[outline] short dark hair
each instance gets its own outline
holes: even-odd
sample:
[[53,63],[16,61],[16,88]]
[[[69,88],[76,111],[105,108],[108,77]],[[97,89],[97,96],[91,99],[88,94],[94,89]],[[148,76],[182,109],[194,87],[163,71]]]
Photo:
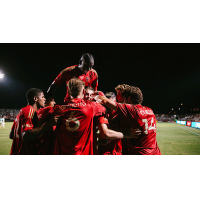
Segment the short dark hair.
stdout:
[[127,87],[124,89],[123,90],[121,94],[123,98],[124,97],[128,98],[130,96],[133,103],[134,104],[141,104],[143,101],[143,96],[142,92],[138,87],[131,86]]
[[68,90],[70,95],[75,98],[80,94],[82,87],[83,85],[85,89],[85,82],[84,82],[81,80],[77,78],[73,78],[71,79],[67,82],[67,84]]
[[116,98],[116,96],[114,92],[106,92],[105,95],[107,98]]
[[92,54],[88,53],[84,53],[83,55],[82,53],[82,56],[86,62],[89,62],[94,61],[94,58]]
[[28,90],[26,94],[26,97],[27,101],[29,104],[33,104],[34,102],[34,97],[38,97],[40,93],[42,93],[44,92],[40,89],[36,88],[32,88]]

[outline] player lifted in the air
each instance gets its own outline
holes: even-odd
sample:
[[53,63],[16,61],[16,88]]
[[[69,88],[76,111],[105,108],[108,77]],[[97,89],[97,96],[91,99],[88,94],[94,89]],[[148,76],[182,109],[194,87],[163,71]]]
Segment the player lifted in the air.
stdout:
[[[98,77],[97,72],[93,69],[92,69],[94,65],[94,59],[92,55],[88,53],[84,53],[81,57],[80,62],[79,60],[79,65],[74,65],[70,67],[68,67],[60,72],[60,74],[58,75],[50,86],[47,92],[52,97],[55,91],[55,90],[65,82],[67,83],[71,78],[77,78],[85,82],[85,86],[89,86],[93,88],[96,92],[98,84]],[[69,96],[68,89],[67,87],[66,97],[65,97],[64,101],[66,101]]]

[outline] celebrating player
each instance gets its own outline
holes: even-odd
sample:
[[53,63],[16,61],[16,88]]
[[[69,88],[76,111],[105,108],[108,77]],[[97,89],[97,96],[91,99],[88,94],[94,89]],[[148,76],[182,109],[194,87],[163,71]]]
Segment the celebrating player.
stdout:
[[115,110],[121,115],[120,124],[120,129],[122,129],[126,130],[132,127],[133,128],[138,128],[142,130],[142,135],[137,138],[127,139],[129,149],[129,153],[133,155],[141,154],[144,155],[161,155],[160,150],[157,144],[156,137],[156,120],[155,116],[153,112],[150,108],[143,106],[141,104],[143,100],[143,96],[141,91],[138,87],[130,86],[125,88],[121,94],[121,95],[124,99],[125,104],[118,103],[108,99],[108,98],[101,96],[95,96],[94,94],[95,99],[100,102],[107,107],[113,110]]
[[[53,82],[46,93],[50,94],[52,97],[55,91],[55,90],[65,82],[67,83],[71,78],[78,78],[83,81],[85,82],[85,86],[91,86],[95,91],[97,90],[98,82],[98,77],[97,72],[93,69],[92,68],[94,65],[94,59],[92,55],[88,53],[84,53],[81,58],[79,62],[79,65],[75,65],[70,67],[68,67],[60,72],[60,73]],[[68,92],[68,87],[67,89],[66,96],[64,100],[66,102],[69,95]]]
[[[69,91],[70,96],[67,100],[63,105],[55,105],[53,109],[54,110],[53,114],[61,116],[62,123],[60,127],[56,131],[56,139],[55,143],[54,154],[61,154],[84,155],[93,155],[93,118],[98,115],[103,122],[102,114],[105,113],[105,108],[97,102],[85,101],[83,100],[85,83],[77,78],[72,78],[67,84]],[[120,138],[124,137],[123,133],[117,132],[107,129],[103,129],[105,135],[111,139]]]
[[42,90],[36,88],[32,88],[27,92],[26,97],[28,102],[27,106],[21,109],[15,120],[11,129],[10,135],[10,139],[13,139],[13,141],[10,153],[12,155],[21,155],[30,154],[34,155],[38,154],[37,143],[38,145],[38,137],[45,131],[49,128],[56,124],[58,117],[54,117],[52,118],[47,122],[39,126],[38,125],[38,119],[36,111],[37,112],[38,108],[43,107],[44,107],[45,99]]
[[[107,143],[105,144],[103,143],[105,142],[105,139],[99,139],[98,144],[98,151],[99,155],[121,155],[122,153],[122,140],[120,139],[111,140],[107,140]],[[116,111],[112,110],[111,111],[108,107],[106,110],[106,117],[108,120],[110,124],[111,120],[114,121],[115,119],[115,124],[116,124],[116,120],[118,125],[118,123],[120,118],[119,117]],[[108,92],[104,95],[109,99],[116,101],[116,97],[115,93],[111,92]],[[117,129],[116,125],[115,125],[111,127],[113,128],[111,129],[117,130]],[[110,125],[109,127],[111,128]],[[100,144],[104,144],[102,145]]]

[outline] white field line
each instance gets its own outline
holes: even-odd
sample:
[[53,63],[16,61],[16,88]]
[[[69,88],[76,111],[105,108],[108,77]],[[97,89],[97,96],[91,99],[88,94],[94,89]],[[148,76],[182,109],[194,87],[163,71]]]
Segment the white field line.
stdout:
[[0,139],[3,138],[8,138],[9,140],[9,137],[0,137]]
[[200,136],[200,135],[194,132],[189,130],[189,129],[181,127],[182,126],[177,126],[179,127],[193,133],[199,136]]
[[9,135],[7,134],[0,134],[0,136],[3,135]]

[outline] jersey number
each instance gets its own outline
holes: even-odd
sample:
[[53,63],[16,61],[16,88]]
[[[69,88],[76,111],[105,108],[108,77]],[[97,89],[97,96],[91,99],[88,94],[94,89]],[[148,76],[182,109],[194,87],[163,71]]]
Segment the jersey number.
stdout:
[[153,117],[151,120],[151,124],[148,128],[148,120],[146,119],[142,119],[142,122],[146,123],[145,124],[145,129],[144,133],[147,134],[148,134],[148,130],[156,130],[156,127],[154,123],[154,126],[152,125],[154,121]]
[[[66,119],[66,126],[67,130],[71,131],[75,131],[80,127],[80,123],[78,119],[74,117],[73,116],[75,112],[74,110],[73,113],[72,111],[68,119]],[[69,123],[73,121],[74,123],[75,121],[75,126],[74,127],[70,127]]]

